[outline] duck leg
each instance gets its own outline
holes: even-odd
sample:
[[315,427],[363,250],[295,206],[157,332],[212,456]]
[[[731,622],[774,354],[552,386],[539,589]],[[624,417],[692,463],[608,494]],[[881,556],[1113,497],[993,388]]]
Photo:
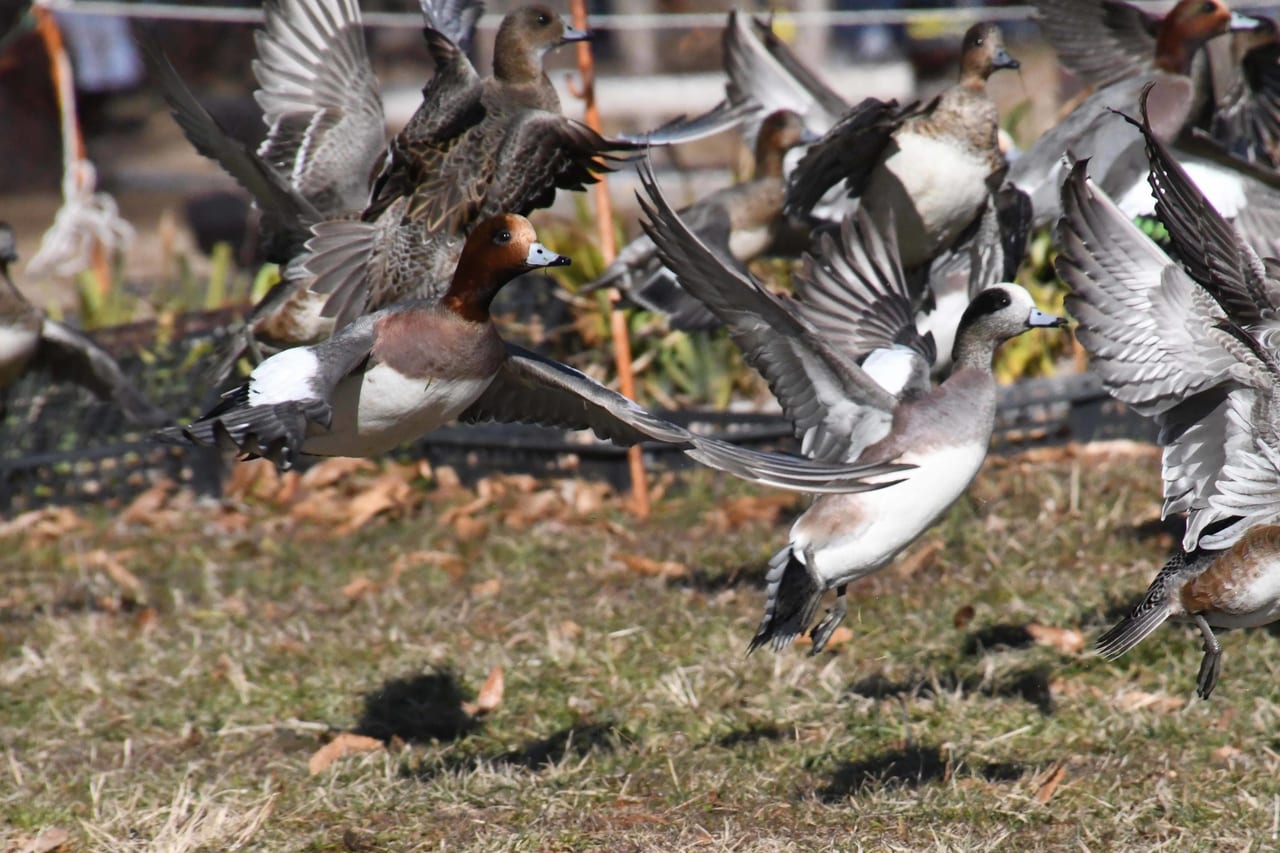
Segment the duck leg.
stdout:
[[1203,699],[1208,699],[1215,687],[1221,672],[1222,660],[1222,652],[1220,644],[1213,633],[1205,617],[1201,614],[1195,614],[1193,618],[1204,639],[1204,655],[1199,671],[1197,686],[1197,694]]
[[846,594],[847,584],[841,584],[836,589],[836,600],[822,621],[811,631],[812,647],[808,655],[813,656],[821,652],[835,630],[843,620],[847,612],[847,599]]

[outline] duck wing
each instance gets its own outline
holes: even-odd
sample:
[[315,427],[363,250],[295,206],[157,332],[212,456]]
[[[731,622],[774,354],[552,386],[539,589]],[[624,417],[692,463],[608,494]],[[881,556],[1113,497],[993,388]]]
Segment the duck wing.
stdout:
[[1102,88],[1120,79],[1151,71],[1160,19],[1130,4],[1113,0],[1032,0],[1037,12],[1036,21],[1045,39],[1054,49],[1063,65],[1087,82]]
[[865,373],[851,358],[834,347],[790,299],[774,296],[754,278],[728,266],[685,225],[663,196],[646,164],[639,171],[647,196],[639,199],[645,214],[644,228],[656,245],[665,264],[674,271],[684,289],[705,304],[728,329],[747,362],[763,376],[801,439],[804,454],[822,460],[851,460],[889,432],[898,399]]
[[821,334],[824,341],[869,368],[865,359],[878,351],[894,352],[906,358],[902,380],[885,385],[893,393],[912,397],[930,392],[929,370],[938,357],[932,334],[921,335],[915,321],[916,311],[900,265],[895,232],[891,223],[883,231],[861,207],[843,219],[838,238],[827,230],[819,236],[815,250],[805,255],[792,280],[798,302],[794,308]]
[[385,119],[379,87],[366,48],[359,7],[355,0],[273,0],[264,5],[265,29],[254,32],[258,55],[251,66],[259,85],[254,98],[262,109],[269,130],[257,153],[288,179],[292,186],[326,215],[339,215],[361,210],[367,202],[371,170],[386,146]]
[[484,10],[484,4],[475,0],[419,0],[425,26],[440,33],[464,53],[469,53],[474,36],[476,25]]
[[724,67],[728,78],[726,89],[729,101],[735,103],[751,102],[761,106],[761,117],[782,109],[788,109],[802,117],[806,126],[820,134],[834,126],[849,109],[848,103],[832,90],[798,59],[767,25],[756,21],[754,28],[746,15],[742,16],[731,10],[723,36]]
[[[1264,33],[1235,33],[1224,39],[1214,40],[1209,46],[1223,45],[1225,58],[1218,55],[1216,51],[1210,51],[1210,67],[1216,79],[1223,76],[1225,81],[1217,98],[1209,128],[1210,134],[1234,155],[1247,161],[1274,169],[1280,165],[1280,42],[1276,41],[1275,22],[1261,18],[1272,28]],[[1235,42],[1260,38],[1267,39],[1262,43],[1247,49],[1241,57]]]
[[1190,550],[1212,518],[1207,512],[1227,457],[1232,431],[1230,395],[1242,387],[1258,384],[1255,365],[1242,336],[1212,295],[1165,255],[1107,198],[1087,180],[1083,161],[1075,165],[1063,189],[1063,217],[1057,232],[1062,251],[1056,263],[1059,274],[1072,289],[1066,305],[1078,321],[1077,338],[1091,354],[1090,366],[1112,395],[1157,422],[1165,449],[1163,464],[1165,512],[1191,512],[1184,544]]
[[100,399],[115,403],[132,423],[149,428],[159,427],[173,422],[173,417],[150,402],[125,375],[115,360],[86,336],[64,324],[45,318],[42,324],[39,343],[32,361],[47,370],[57,379],[78,384],[90,390]]
[[601,385],[575,369],[508,343],[508,358],[486,391],[458,419],[464,422],[514,422],[573,429],[590,429],[601,438],[626,447],[650,440],[680,447],[688,456],[708,466],[751,481],[796,491],[822,493],[853,492],[881,488],[891,482],[867,483],[868,478],[907,470],[911,467],[892,464],[827,465],[792,456],[755,451],[699,435],[652,414],[629,399]]
[[322,218],[320,212],[290,184],[288,179],[252,150],[228,134],[196,99],[168,60],[154,32],[145,28],[139,31],[139,42],[153,77],[159,84],[172,115],[184,134],[200,154],[215,161],[237,181],[254,199],[263,214],[264,249],[269,260],[284,263],[300,250],[307,237],[307,226]]
[[817,142],[810,146],[788,178],[785,209],[789,215],[802,216],[808,214],[834,185],[843,180],[852,198],[860,195],[893,135],[909,117],[931,110],[936,100],[922,108],[917,102],[901,108],[897,102],[867,98],[853,108]]

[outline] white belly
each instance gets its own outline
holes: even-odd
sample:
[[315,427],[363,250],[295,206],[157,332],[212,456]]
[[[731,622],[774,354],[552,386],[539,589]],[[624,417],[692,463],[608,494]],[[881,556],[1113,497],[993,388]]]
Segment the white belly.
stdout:
[[[19,375],[33,353],[39,338],[39,331],[27,328],[19,328],[0,326],[0,375],[4,375],[8,381]],[[12,372],[12,377],[7,375]]]
[[1280,565],[1275,565],[1278,560],[1274,558],[1267,558],[1267,562],[1251,582],[1239,590],[1232,590],[1230,612],[1217,612],[1205,615],[1210,626],[1226,628],[1247,628],[1267,625],[1280,619]]
[[304,452],[315,455],[356,456],[377,455],[419,437],[454,419],[474,402],[492,381],[492,377],[450,380],[407,378],[380,364],[359,376],[348,377],[337,386],[332,401],[334,412],[333,422],[329,431],[315,425],[304,446]]
[[892,209],[898,232],[899,246],[904,267],[914,267],[929,260],[942,249],[952,244],[961,231],[972,222],[988,194],[986,182],[991,170],[989,160],[959,150],[954,143],[913,133],[900,133],[895,137],[896,149],[870,176],[863,198],[875,213]]
[[[819,574],[833,585],[847,582],[882,568],[933,524],[966,490],[981,466],[987,451],[986,443],[974,443],[930,452],[927,456],[907,452],[897,460],[919,466],[916,470],[908,472],[906,481],[882,490],[848,495],[822,496],[792,527],[792,544],[799,551],[814,547],[814,563]],[[829,503],[834,508],[847,508],[849,524],[832,529],[829,522],[822,525],[806,525],[806,521],[819,507]]]
[[731,232],[729,240],[729,250],[731,255],[739,261],[746,262],[758,257],[770,248],[772,241],[771,229],[767,226],[750,229],[737,229]]

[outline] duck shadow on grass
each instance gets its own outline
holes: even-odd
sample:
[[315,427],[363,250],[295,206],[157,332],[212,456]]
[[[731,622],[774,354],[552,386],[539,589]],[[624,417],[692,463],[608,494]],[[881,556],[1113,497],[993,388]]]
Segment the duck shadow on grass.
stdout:
[[877,674],[854,683],[849,688],[850,694],[875,699],[882,699],[896,697],[927,698],[945,693],[967,696],[977,695],[992,698],[1006,698],[1024,701],[1032,705],[1045,716],[1052,715],[1054,708],[1050,684],[1052,672],[1048,666],[1038,665],[1020,669],[1016,669],[989,680],[977,673],[963,674],[953,669],[929,674],[915,674],[896,681]]
[[978,767],[956,768],[936,745],[911,745],[904,748],[892,749],[863,760],[841,763],[831,772],[827,784],[817,789],[816,795],[823,803],[838,803],[873,789],[904,787],[915,789],[934,783],[942,782],[959,772],[992,782],[1013,782],[1027,774],[1027,768],[1019,763],[1001,762],[985,763]]
[[[364,710],[352,732],[388,742],[398,740],[408,743],[451,742],[459,740],[479,729],[484,721],[466,711],[463,703],[473,698],[453,673],[446,669],[392,679],[364,696]],[[529,740],[516,749],[487,755],[468,752],[449,754],[407,770],[407,775],[426,780],[443,773],[470,770],[479,765],[518,767],[538,771],[570,757],[584,757],[595,750],[612,751],[632,739],[611,721],[574,724],[560,729],[544,737]]]

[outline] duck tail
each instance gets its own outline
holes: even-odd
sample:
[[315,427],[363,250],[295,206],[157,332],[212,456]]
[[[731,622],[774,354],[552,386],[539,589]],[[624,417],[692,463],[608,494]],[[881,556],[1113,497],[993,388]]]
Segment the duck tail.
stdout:
[[1131,614],[1097,639],[1096,648],[1100,656],[1107,660],[1114,660],[1129,651],[1146,638],[1168,619],[1170,613],[1167,601],[1152,602],[1149,595]]
[[766,581],[766,613],[748,647],[748,655],[767,642],[776,653],[785,648],[805,630],[815,615],[823,590],[804,563],[803,556],[789,543],[770,560]]

